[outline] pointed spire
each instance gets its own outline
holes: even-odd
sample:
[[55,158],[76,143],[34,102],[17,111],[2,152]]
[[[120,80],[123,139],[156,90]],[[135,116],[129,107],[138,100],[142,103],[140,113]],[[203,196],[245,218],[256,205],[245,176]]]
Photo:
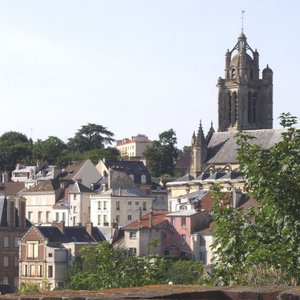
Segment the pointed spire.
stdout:
[[192,140],[192,144],[191,142],[192,145],[196,144],[197,141],[195,131],[193,131]]
[[200,146],[201,145],[205,142],[206,142],[205,136],[203,131],[202,124],[202,123],[200,119],[199,130],[198,128],[197,139],[197,144]]
[[212,136],[215,131],[213,127],[213,123],[211,120],[211,126],[208,133],[207,134],[206,139],[207,145],[209,143]]

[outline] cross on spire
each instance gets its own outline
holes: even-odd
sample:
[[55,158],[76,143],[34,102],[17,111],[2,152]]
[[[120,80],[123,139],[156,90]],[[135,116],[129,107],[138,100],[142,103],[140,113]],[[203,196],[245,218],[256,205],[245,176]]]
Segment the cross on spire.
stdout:
[[241,31],[243,34],[243,30],[244,28],[243,29],[244,25],[244,21],[245,17],[244,16],[245,10],[243,10],[241,11],[242,15],[241,17],[242,21],[242,24]]

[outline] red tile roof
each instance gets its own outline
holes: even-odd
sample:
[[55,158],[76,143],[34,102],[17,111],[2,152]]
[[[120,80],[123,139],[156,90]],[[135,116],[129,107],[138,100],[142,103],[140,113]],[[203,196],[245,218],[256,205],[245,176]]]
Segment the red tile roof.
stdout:
[[[146,228],[150,228],[150,221],[149,216],[150,218],[150,213],[146,213],[148,214],[143,215],[141,220],[136,220],[125,227],[125,229],[133,229]],[[165,216],[171,212],[165,211],[154,211],[153,214],[152,220],[152,224],[151,228],[154,227],[155,227],[162,223],[166,221]]]

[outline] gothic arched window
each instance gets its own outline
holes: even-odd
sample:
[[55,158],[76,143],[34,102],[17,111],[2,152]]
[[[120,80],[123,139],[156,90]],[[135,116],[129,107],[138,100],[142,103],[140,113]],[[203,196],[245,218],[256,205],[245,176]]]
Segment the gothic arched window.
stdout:
[[257,113],[256,115],[257,110],[257,96],[258,95],[254,94],[252,100],[252,119],[253,123],[257,123],[256,122]]
[[251,123],[252,121],[252,112],[253,108],[252,103],[252,94],[250,91],[248,94],[248,123]]
[[236,78],[237,73],[236,75],[236,69],[234,68],[232,68],[231,73],[231,78]]
[[232,124],[235,124],[237,120],[238,108],[238,102],[237,93],[235,92],[233,93],[232,102]]
[[230,93],[227,94],[228,108],[228,122],[230,125],[232,120],[231,118],[232,112],[231,101],[232,103],[232,98]]

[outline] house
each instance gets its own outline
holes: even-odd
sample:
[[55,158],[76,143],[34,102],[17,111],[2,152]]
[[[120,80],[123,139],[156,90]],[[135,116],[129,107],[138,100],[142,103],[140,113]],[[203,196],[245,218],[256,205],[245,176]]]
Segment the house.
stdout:
[[152,141],[150,141],[146,135],[142,134],[138,134],[137,136],[132,136],[131,139],[127,138],[120,140],[118,140],[116,144],[116,148],[119,150],[122,157],[128,157],[129,159],[132,157],[142,157],[144,152],[148,147],[152,145]]
[[50,179],[48,180],[38,181],[37,183],[29,188],[23,192],[23,195],[26,199],[26,215],[29,221],[33,224],[50,224],[56,218],[53,215],[53,207],[57,202],[63,196],[64,190],[60,185],[58,179]]
[[169,247],[166,249],[170,255],[175,256],[185,257],[189,258],[193,260],[200,260],[200,247],[201,235],[195,233],[208,227],[212,219],[209,213],[205,211],[200,211],[193,209],[189,209],[170,213],[166,217],[167,219],[174,228],[173,239]]
[[64,284],[64,279],[69,266],[72,265],[79,253],[80,249],[84,246],[89,245],[95,245],[105,239],[100,231],[90,223],[85,227],[77,226],[65,227],[63,223],[56,223],[51,226],[32,226],[28,231],[21,239],[19,253],[20,260],[19,264],[20,274],[19,284],[29,282],[42,286],[46,282],[51,290],[55,288],[62,288]]
[[26,214],[29,220],[35,225],[50,224],[54,221],[58,222],[63,221],[69,226],[84,224],[90,222],[90,195],[92,192],[88,187],[93,186],[102,177],[90,160],[85,160],[83,161],[73,161],[54,179],[46,179],[37,181],[36,183],[25,190],[23,194],[27,201],[26,210]]
[[107,176],[107,175],[111,169],[123,172],[127,174],[136,185],[139,189],[143,190],[146,194],[151,194],[152,181],[150,173],[148,169],[143,162],[139,161],[135,161],[121,160],[117,161],[113,160],[100,160],[96,166],[97,169],[103,177]]
[[64,188],[73,183],[77,181],[84,185],[84,186],[89,187],[100,180],[102,176],[92,162],[88,159],[89,160],[77,161],[73,161],[68,164],[65,169],[62,170],[60,181],[61,184]]
[[35,175],[37,168],[36,166],[27,166],[19,163],[16,165],[16,169],[13,171],[12,172],[11,181],[16,182],[24,182],[31,178]]
[[136,220],[128,225],[124,229],[124,247],[128,249],[132,253],[138,256],[143,256],[153,254],[163,255],[168,254],[168,246],[171,241],[171,237],[174,232],[172,226],[165,217],[168,213],[168,211],[150,211],[150,212],[141,216]]
[[19,277],[19,240],[29,228],[30,223],[26,222],[25,213],[25,207],[26,203],[24,198],[18,196],[19,192],[24,188],[24,182],[8,182],[0,185],[0,283],[7,284],[14,288],[18,285]]
[[69,219],[68,223],[73,226],[80,225],[84,225],[90,222],[90,214],[91,204],[90,196],[96,193],[78,181],[77,181],[71,185],[68,191],[69,207],[69,214],[68,212]]
[[140,189],[138,187],[126,173],[113,168],[108,171],[108,175],[104,177],[100,188],[98,192],[91,196],[91,222],[100,226],[108,226],[112,227],[115,223],[122,227],[127,225],[133,221],[139,218],[141,209],[143,213],[149,212],[152,206],[153,198]]

